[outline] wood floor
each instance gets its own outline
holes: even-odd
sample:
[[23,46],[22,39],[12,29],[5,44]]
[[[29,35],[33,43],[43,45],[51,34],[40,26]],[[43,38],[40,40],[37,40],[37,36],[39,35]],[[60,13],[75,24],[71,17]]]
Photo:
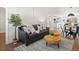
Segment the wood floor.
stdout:
[[5,51],[5,33],[0,33],[0,51]]
[[[13,43],[6,45],[7,49],[5,50],[10,51],[14,51],[14,48],[21,45],[22,43],[21,42],[17,42],[17,44],[15,46]],[[74,40],[74,43],[72,47],[72,51],[79,51],[79,38],[78,38]]]
[[[13,43],[6,45],[5,44],[5,33],[0,33],[0,51],[14,51],[14,48],[20,46],[22,43],[18,41],[17,44],[13,44]],[[79,51],[79,36],[78,38],[74,40],[74,45],[73,43],[72,51]]]
[[6,46],[6,51],[14,51],[14,47],[15,48],[23,44],[19,41],[17,41],[16,44],[12,43],[11,43],[7,45]]

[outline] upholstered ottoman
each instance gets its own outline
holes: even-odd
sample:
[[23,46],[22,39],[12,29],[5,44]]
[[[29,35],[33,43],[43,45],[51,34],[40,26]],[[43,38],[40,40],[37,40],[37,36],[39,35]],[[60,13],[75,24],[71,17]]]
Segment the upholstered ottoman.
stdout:
[[59,49],[59,43],[61,40],[61,39],[60,35],[47,35],[43,37],[45,38],[44,39],[46,42],[46,47],[47,45],[48,44],[56,44],[58,47]]

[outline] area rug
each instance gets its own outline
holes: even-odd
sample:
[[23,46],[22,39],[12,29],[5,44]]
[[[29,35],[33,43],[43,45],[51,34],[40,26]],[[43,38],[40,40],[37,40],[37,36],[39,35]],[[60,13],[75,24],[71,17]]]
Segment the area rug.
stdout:
[[30,46],[25,46],[25,44],[24,44],[20,46],[15,48],[15,51],[71,51],[73,46],[74,40],[70,40],[62,38],[60,44],[60,48],[56,47],[58,46],[56,45],[51,44],[53,45],[47,45],[46,47],[46,43],[43,39],[33,43],[34,44],[28,45]]

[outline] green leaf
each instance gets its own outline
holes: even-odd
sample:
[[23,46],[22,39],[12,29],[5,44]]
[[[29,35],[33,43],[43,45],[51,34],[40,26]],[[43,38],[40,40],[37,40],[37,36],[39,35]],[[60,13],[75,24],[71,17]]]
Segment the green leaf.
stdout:
[[9,19],[9,23],[12,24],[13,24],[13,26],[17,27],[17,26],[21,25],[21,20],[20,16],[16,14],[12,14]]

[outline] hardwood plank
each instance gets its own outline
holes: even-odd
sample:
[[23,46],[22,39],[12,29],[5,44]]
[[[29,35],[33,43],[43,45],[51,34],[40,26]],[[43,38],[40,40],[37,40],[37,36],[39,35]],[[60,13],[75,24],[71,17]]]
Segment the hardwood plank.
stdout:
[[5,51],[5,33],[0,33],[0,51]]
[[[5,46],[8,48],[5,50],[9,51],[13,51],[15,50],[13,49],[23,44],[20,42],[16,42],[18,43],[14,46],[13,43],[11,43]],[[74,43],[72,47],[72,51],[79,51],[79,38],[78,38],[74,40]],[[15,47],[15,46],[16,46],[16,47]]]
[[17,41],[16,44],[12,43],[6,45],[6,51],[14,51],[14,47],[15,48],[19,46],[23,44],[19,41]]

